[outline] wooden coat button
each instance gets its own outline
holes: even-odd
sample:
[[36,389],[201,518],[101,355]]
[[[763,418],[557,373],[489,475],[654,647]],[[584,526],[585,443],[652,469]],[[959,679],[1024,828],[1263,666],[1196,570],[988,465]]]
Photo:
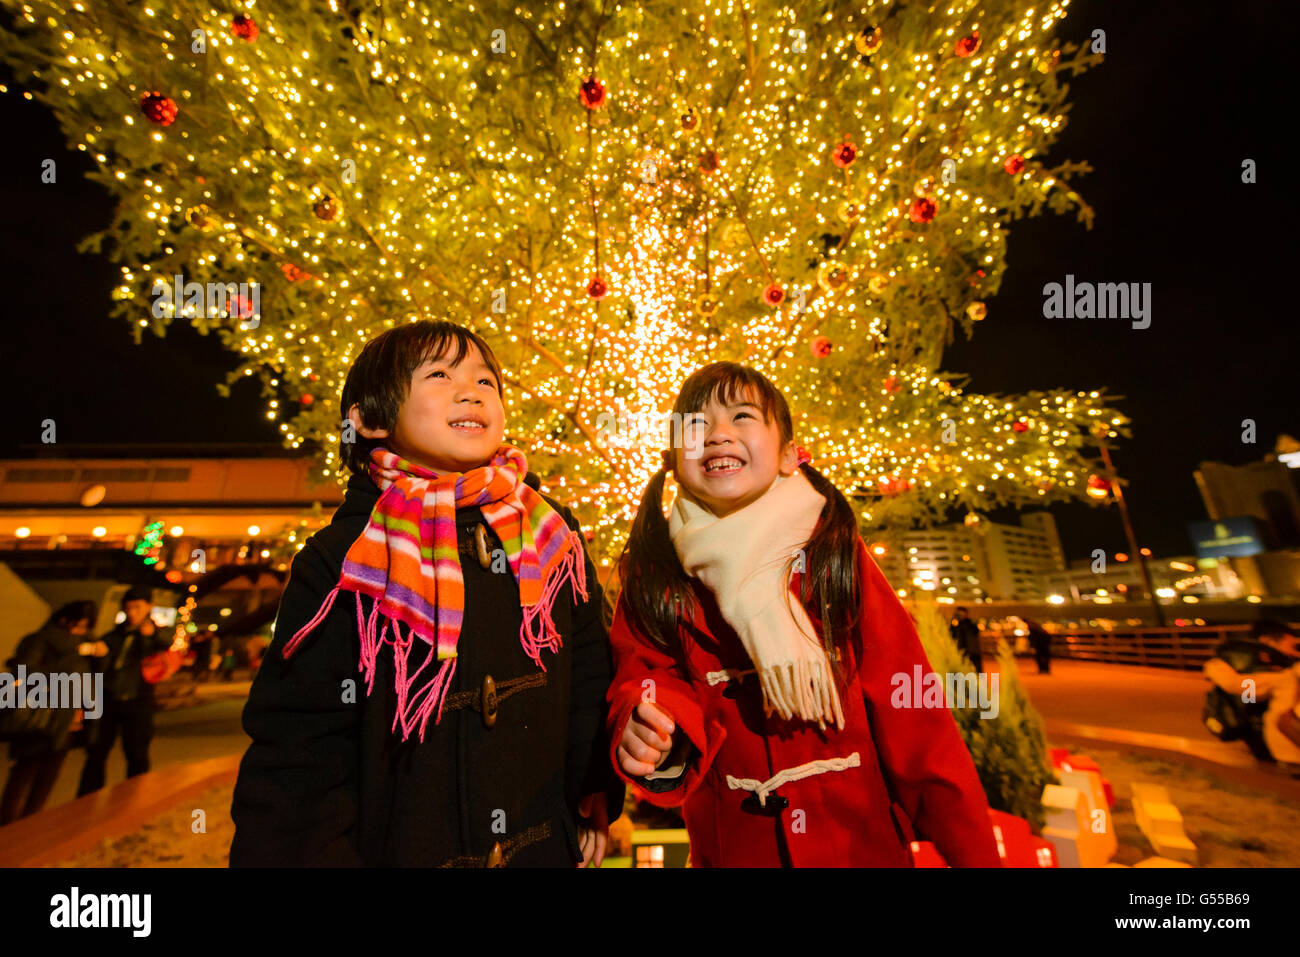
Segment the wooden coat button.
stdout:
[[481,567],[486,570],[491,567],[491,557],[486,529],[482,523],[477,523],[474,535],[476,552]]
[[497,716],[498,699],[494,679],[488,674],[483,680],[481,691],[480,703],[483,722],[488,729],[494,727]]

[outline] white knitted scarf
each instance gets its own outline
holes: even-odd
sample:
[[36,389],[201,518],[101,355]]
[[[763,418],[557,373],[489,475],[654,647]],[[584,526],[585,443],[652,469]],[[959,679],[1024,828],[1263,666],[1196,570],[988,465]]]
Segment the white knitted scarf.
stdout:
[[791,561],[810,539],[825,501],[799,469],[789,477],[779,475],[762,497],[721,519],[680,485],[669,521],[670,537],[686,572],[711,589],[724,619],[734,629],[754,665],[761,684],[766,712],[777,712],[782,718],[815,721],[823,730],[829,722],[842,729],[845,721],[828,657],[801,602],[788,590]]

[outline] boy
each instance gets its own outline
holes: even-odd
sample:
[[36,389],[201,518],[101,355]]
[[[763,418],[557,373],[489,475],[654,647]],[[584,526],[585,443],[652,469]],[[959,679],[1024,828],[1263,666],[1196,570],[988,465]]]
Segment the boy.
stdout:
[[[610,679],[610,655],[596,574],[570,510],[542,494],[520,451],[503,444],[502,374],[494,354],[480,337],[454,323],[421,321],[389,330],[367,344],[346,377],[341,404],[357,440],[341,448],[352,479],[331,524],[310,538],[294,562],[269,647],[252,687],[242,722],[253,742],[242,762],[231,811],[236,827],[230,865],[419,866],[584,866],[603,857],[608,822],[620,810],[624,791],[604,757],[603,698]],[[580,834],[576,818],[590,814]]]
[[132,587],[124,595],[120,603],[125,618],[100,639],[108,647],[95,666],[104,672],[105,703],[102,717],[87,723],[89,743],[77,793],[78,797],[98,791],[105,785],[107,762],[119,733],[127,763],[127,777],[132,778],[150,771],[149,749],[154,730],[155,696],[153,685],[144,679],[141,669],[144,658],[167,649],[172,644],[171,636],[155,626],[150,616],[154,607],[150,589]]

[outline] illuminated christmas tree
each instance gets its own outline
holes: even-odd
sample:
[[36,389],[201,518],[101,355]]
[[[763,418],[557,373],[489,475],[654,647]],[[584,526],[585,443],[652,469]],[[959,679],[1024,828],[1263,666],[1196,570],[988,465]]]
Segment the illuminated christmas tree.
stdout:
[[[188,321],[243,356],[237,376],[258,376],[288,446],[319,445],[323,470],[336,466],[342,414],[336,402],[348,364],[369,336],[412,318],[455,318],[489,337],[507,370],[508,438],[520,445],[552,491],[573,504],[605,554],[619,543],[664,440],[662,417],[685,375],[713,358],[739,359],[766,371],[791,397],[800,443],[860,508],[864,532],[877,537],[960,510],[1081,498],[1093,471],[1092,430],[1126,436],[1127,422],[1099,391],[1057,391],[1009,397],[973,395],[939,363],[956,330],[994,321],[1010,220],[1049,208],[1090,222],[1091,210],[1067,181],[1087,165],[1042,161],[1065,121],[1066,76],[1101,58],[1052,37],[1066,4],[827,2],[799,5],[743,0],[677,4],[477,3],[458,10],[427,4],[289,2],[223,11],[192,3],[6,2],[18,30],[0,39],[5,57],[57,117],[120,203],[114,223],[87,242],[122,264],[116,311],[141,333]],[[256,283],[217,298],[169,294],[177,276],[190,283]]]

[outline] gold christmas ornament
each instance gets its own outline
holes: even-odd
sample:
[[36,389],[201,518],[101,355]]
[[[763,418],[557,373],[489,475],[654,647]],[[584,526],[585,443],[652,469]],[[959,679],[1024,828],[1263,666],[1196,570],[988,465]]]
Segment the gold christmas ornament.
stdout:
[[987,309],[984,303],[977,301],[970,304],[967,308],[967,315],[973,321],[981,321],[986,317]]
[[841,221],[847,224],[851,224],[857,221],[861,215],[861,208],[859,204],[852,202],[845,202],[840,204],[837,211],[838,216]]
[[339,202],[333,197],[327,197],[313,204],[313,213],[320,219],[327,222],[336,219],[339,211]]
[[913,190],[915,196],[924,198],[933,192],[935,185],[935,181],[933,177],[927,176],[918,181],[915,185]]
[[881,273],[875,273],[868,281],[868,287],[873,294],[880,295],[887,289],[889,282],[888,277]]
[[200,205],[186,210],[186,218],[193,227],[202,231],[206,231],[212,227],[213,223],[210,213],[210,209],[205,205]]
[[739,246],[748,243],[748,235],[743,225],[733,222],[724,228],[721,237],[724,243],[730,246]]
[[874,54],[880,47],[883,41],[880,27],[873,28],[864,28],[855,36],[854,43],[859,54],[866,56]]
[[708,319],[715,315],[719,308],[720,304],[720,300],[715,296],[710,293],[705,293],[696,298],[695,305],[695,312],[702,318]]
[[827,293],[841,288],[848,280],[848,273],[846,268],[843,264],[833,261],[825,261],[818,268],[818,283]]

